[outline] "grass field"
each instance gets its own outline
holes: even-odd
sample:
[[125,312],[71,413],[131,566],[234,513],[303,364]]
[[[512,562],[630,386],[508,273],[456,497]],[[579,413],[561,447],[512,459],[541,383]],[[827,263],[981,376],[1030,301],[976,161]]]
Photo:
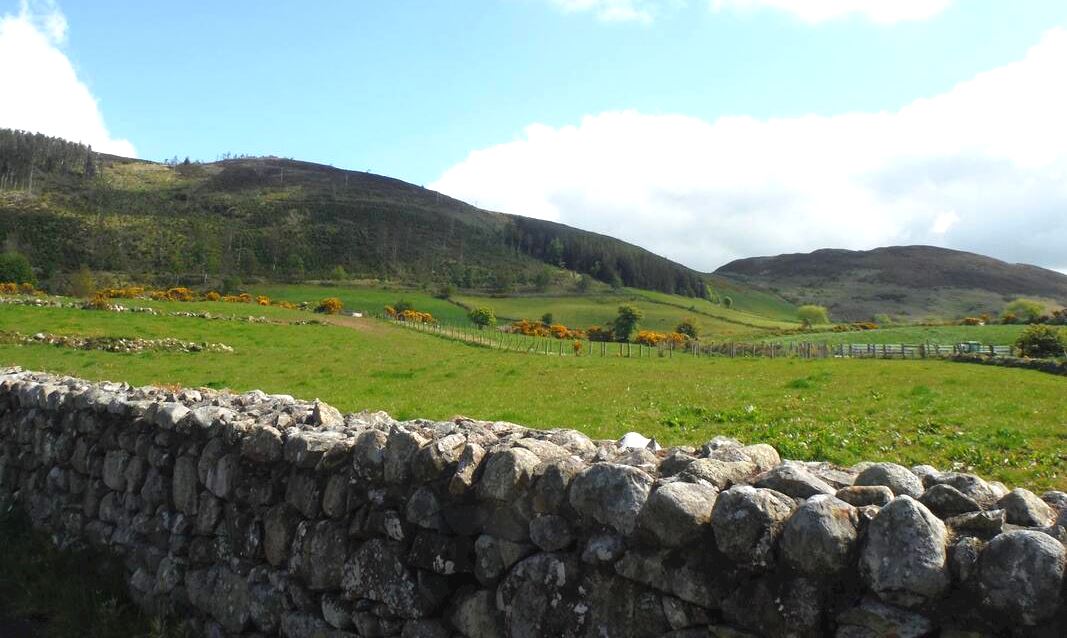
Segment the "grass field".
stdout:
[[487,305],[492,308],[500,321],[522,319],[538,320],[546,312],[552,313],[554,321],[571,327],[586,328],[593,325],[608,326],[615,319],[619,305],[630,304],[641,310],[644,316],[640,327],[663,332],[672,332],[682,319],[690,317],[698,327],[703,338],[724,340],[728,339],[753,338],[774,329],[796,328],[799,324],[790,324],[720,307],[707,301],[640,291],[624,291],[617,293],[577,296],[517,296],[503,297],[457,296],[456,300],[467,306]]
[[[656,437],[664,444],[698,444],[718,434],[776,445],[787,458],[825,459],[845,465],[862,460],[892,460],[907,464],[927,462],[942,468],[959,467],[1030,488],[1067,487],[1064,450],[1067,439],[1067,379],[1032,371],[956,364],[942,361],[764,360],[687,357],[638,359],[554,357],[502,352],[459,343],[370,320],[344,319],[346,325],[273,325],[64,309],[0,306],[0,330],[41,331],[85,335],[165,337],[226,343],[237,350],[233,353],[181,353],[121,354],[63,349],[44,345],[0,347],[0,362],[96,379],[124,380],[136,384],[163,383],[288,393],[310,399],[318,397],[345,410],[384,409],[398,418],[446,418],[460,414],[482,419],[508,420],[535,427],[574,427],[595,437],[615,438],[632,429]],[[222,313],[231,305],[215,304]],[[288,311],[296,318],[309,314]]]
[[970,341],[977,341],[987,345],[1010,345],[1014,343],[1025,327],[1021,325],[988,325],[986,326],[910,326],[882,328],[877,330],[846,332],[807,333],[782,337],[768,337],[761,341],[785,343],[793,342],[801,342],[837,344],[913,344],[930,343],[949,345]]

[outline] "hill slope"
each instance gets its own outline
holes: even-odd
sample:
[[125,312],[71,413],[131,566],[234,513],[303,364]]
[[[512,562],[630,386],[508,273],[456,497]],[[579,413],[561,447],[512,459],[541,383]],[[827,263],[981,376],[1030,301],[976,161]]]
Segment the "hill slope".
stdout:
[[175,282],[228,274],[295,279],[321,277],[339,265],[355,275],[451,284],[465,288],[505,288],[532,280],[549,265],[589,275],[605,282],[691,296],[706,294],[702,274],[621,240],[550,222],[482,210],[446,196],[393,178],[280,158],[236,158],[208,164],[188,163],[168,165],[93,153],[84,146],[45,136],[0,129],[0,234],[8,245],[23,250],[42,273],[74,270],[85,264],[94,269],[165,276]]
[[929,246],[899,246],[863,251],[826,249],[804,254],[792,254],[736,260],[718,269],[715,274],[744,284],[758,286],[778,293],[794,303],[816,303],[827,306],[835,320],[864,320],[881,313],[918,320],[932,315],[951,318],[988,312],[998,313],[1008,300],[1021,296],[1043,299],[1053,304],[1067,304],[1067,275],[1025,264],[1012,264],[977,254]]

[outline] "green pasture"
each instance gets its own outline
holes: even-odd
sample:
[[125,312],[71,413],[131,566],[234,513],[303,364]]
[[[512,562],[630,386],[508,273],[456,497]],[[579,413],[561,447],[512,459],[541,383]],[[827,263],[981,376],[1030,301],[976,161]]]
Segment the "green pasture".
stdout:
[[1014,343],[1025,327],[1021,325],[988,325],[986,326],[912,326],[890,327],[864,331],[803,333],[779,337],[768,337],[761,341],[782,343],[801,342],[828,344],[913,344],[930,343],[948,345],[970,341],[977,341],[985,345],[1010,345]]
[[775,445],[785,457],[850,464],[862,460],[885,460],[967,470],[1035,489],[1067,487],[1064,469],[1067,438],[1067,379],[1038,372],[932,361],[751,359],[697,358],[677,354],[672,358],[563,357],[503,352],[464,344],[370,319],[346,319],[346,325],[274,325],[64,309],[0,306],[0,330],[119,336],[164,337],[227,343],[235,353],[163,353],[123,354],[73,350],[41,345],[0,347],[0,362],[96,379],[124,380],[134,384],[162,383],[287,393],[310,399],[318,397],[345,410],[385,410],[399,418],[447,418],[457,415],[522,423],[534,427],[573,427],[599,438],[615,438],[632,429],[657,438],[664,444],[699,444],[718,434]]

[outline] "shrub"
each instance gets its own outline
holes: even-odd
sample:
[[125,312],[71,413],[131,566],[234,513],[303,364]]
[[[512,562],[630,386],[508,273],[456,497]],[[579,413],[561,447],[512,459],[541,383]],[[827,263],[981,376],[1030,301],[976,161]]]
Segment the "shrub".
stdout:
[[594,325],[589,327],[586,331],[587,337],[590,341],[605,342],[613,341],[615,339],[611,328],[605,328],[598,325]]
[[643,313],[637,308],[631,305],[623,305],[618,308],[618,315],[614,321],[613,332],[617,340],[622,341],[629,341],[640,321],[643,317]]
[[110,310],[113,308],[109,298],[100,294],[96,294],[82,306],[85,309],[100,310]]
[[697,327],[691,318],[685,318],[679,323],[675,329],[675,332],[685,335],[690,338],[695,340],[699,338],[699,332]]
[[553,313],[547,312],[542,315],[541,319],[541,323],[546,326],[552,325],[554,322],[554,318]]
[[339,281],[346,280],[350,277],[342,265],[336,265],[330,272],[328,278],[332,280]]
[[0,254],[0,281],[7,282],[12,282],[18,284],[26,283],[35,284],[36,282],[29,261],[25,256],[17,252],[9,251]]
[[401,314],[406,310],[413,309],[412,303],[402,298],[393,304],[391,304],[397,314]]
[[729,296],[723,296],[721,300],[723,306],[727,308],[732,308],[733,304],[733,299]]
[[1013,313],[1009,312],[1005,312],[1001,317],[1001,323],[1006,325],[1010,324],[1014,324],[1018,322],[1018,317]]
[[980,318],[976,317],[966,317],[960,321],[960,325],[969,326],[980,326],[985,324]]
[[216,302],[220,301],[221,297],[220,293],[214,291],[210,291],[205,294],[205,301]]
[[1061,330],[1050,326],[1040,325],[1031,325],[1025,329],[1018,339],[1015,344],[1025,357],[1042,358],[1063,357],[1067,356],[1067,338]]
[[261,306],[269,306],[271,303],[269,297],[265,296],[256,296],[256,303]]
[[87,266],[83,265],[79,270],[70,277],[67,287],[67,291],[70,296],[87,298],[92,295],[96,287],[95,279],[91,271]]
[[315,310],[315,312],[327,314],[337,314],[343,309],[343,302],[339,299],[335,297],[329,297],[321,300]]
[[493,310],[486,306],[479,306],[471,310],[468,314],[468,319],[481,329],[495,325],[497,321]]
[[574,340],[572,343],[572,349],[575,356],[580,356],[582,352],[583,346],[582,341],[578,340]]
[[397,319],[408,322],[433,324],[437,322],[430,313],[422,312],[412,309],[407,309],[402,312],[397,314]]
[[1013,301],[1006,306],[1004,312],[1015,315],[1020,320],[1028,323],[1036,321],[1045,311],[1045,305],[1038,301],[1022,298],[1020,298]]
[[456,292],[455,286],[449,283],[445,283],[438,287],[438,288],[433,295],[437,298],[446,300],[451,298]]
[[797,310],[797,316],[805,327],[810,327],[816,325],[830,324],[829,314],[826,308],[822,306],[810,304],[800,306]]
[[893,322],[892,318],[888,314],[880,313],[873,316],[873,322],[881,326],[891,325]]

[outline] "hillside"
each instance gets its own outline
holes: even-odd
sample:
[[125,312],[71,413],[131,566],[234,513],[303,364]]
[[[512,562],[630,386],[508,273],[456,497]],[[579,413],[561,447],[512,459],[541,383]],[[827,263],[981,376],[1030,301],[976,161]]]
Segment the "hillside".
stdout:
[[1067,303],[1067,275],[1030,265],[1008,263],[982,255],[930,246],[901,246],[862,251],[824,249],[805,254],[792,254],[736,260],[718,269],[716,275],[774,292],[795,303],[815,303],[827,306],[835,320],[865,320],[882,313],[911,320],[919,320],[932,316],[947,318],[999,312],[1007,301],[1022,296],[1037,298],[1058,306]]
[[80,145],[39,135],[0,129],[0,233],[7,247],[23,251],[43,277],[88,266],[94,270],[129,273],[163,282],[194,282],[220,278],[225,275],[276,280],[316,279],[341,267],[351,276],[394,279],[427,284],[448,284],[467,289],[504,290],[552,277],[569,286],[577,283],[572,273],[581,273],[605,283],[698,297],[707,295],[702,274],[621,240],[551,222],[482,210],[446,196],[393,178],[282,158],[239,158],[210,163],[161,164],[95,153]]

